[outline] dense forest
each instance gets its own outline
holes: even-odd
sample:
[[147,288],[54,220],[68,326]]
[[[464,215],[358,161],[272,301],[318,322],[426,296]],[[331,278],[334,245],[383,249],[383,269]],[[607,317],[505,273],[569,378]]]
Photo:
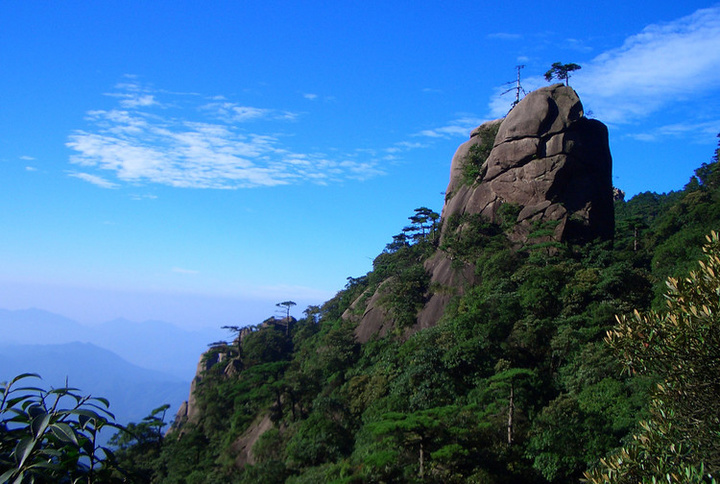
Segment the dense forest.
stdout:
[[[508,223],[493,224],[478,218],[445,221],[425,209],[417,209],[408,227],[390,241],[367,275],[349,278],[346,287],[321,306],[306,308],[303,319],[272,319],[251,329],[229,328],[233,341],[214,343],[205,356],[209,365],[195,386],[195,415],[163,436],[163,408],[114,436],[101,482],[216,483],[420,482],[465,483],[664,482],[714,482],[710,475],[720,470],[720,323],[720,241],[710,231],[720,229],[720,148],[682,190],[666,194],[646,193],[615,201],[615,240],[518,246],[507,238]],[[476,282],[454,296],[436,326],[421,331],[407,332],[432,287],[422,264],[439,249],[474,268]],[[381,304],[393,320],[395,331],[358,344],[352,314],[358,302],[385,284]],[[18,470],[18,439],[3,422],[0,452],[0,482],[25,482]],[[442,239],[437,235],[440,223],[464,224],[465,229]],[[14,404],[4,387],[2,412]],[[63,443],[62,432],[83,431],[60,426],[54,435]],[[38,469],[36,482],[62,482],[56,478],[43,480]],[[33,432],[38,425],[26,419]]]

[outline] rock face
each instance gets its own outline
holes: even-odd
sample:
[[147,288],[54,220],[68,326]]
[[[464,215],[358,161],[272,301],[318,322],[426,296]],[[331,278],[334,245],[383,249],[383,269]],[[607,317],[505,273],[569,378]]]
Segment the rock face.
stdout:
[[[498,222],[501,207],[508,203],[518,215],[508,236],[520,246],[548,242],[583,241],[597,238],[610,239],[614,232],[612,166],[607,129],[601,122],[584,118],[582,105],[574,89],[557,84],[531,92],[504,119],[488,122],[472,131],[470,139],[459,147],[452,160],[450,180],[441,217],[444,221],[461,214],[480,214],[489,221]],[[439,250],[424,266],[431,275],[431,284],[461,292],[466,283],[473,282],[473,270],[467,266],[461,273],[452,268],[447,256]],[[452,295],[450,290],[433,294],[419,315],[415,330],[435,325]],[[496,130],[492,148],[479,170],[480,175],[468,184],[465,166],[474,147],[491,139]]]
[[[459,147],[452,161],[451,172],[442,219],[446,220],[454,214],[479,213],[491,221],[497,221],[498,208],[507,203],[514,204],[521,208],[516,225],[510,236],[514,241],[525,242],[538,222],[554,222],[553,240],[557,241],[611,238],[614,232],[613,193],[611,174],[611,160],[606,127],[598,121],[584,118],[582,105],[574,90],[561,84],[557,84],[531,92],[503,119],[484,124],[473,131],[470,140]],[[482,141],[483,134],[497,127],[492,150],[481,168],[481,177],[473,184],[464,183],[462,173],[471,148]]]
[[197,406],[196,407],[195,390],[197,385],[202,379],[204,373],[216,364],[223,362],[226,358],[225,354],[209,350],[202,354],[197,365],[196,374],[191,383],[188,400],[182,403],[179,408],[174,420],[167,432],[167,433],[179,431],[186,422],[196,423],[198,419]]
[[[531,92],[505,118],[485,123],[471,132],[470,139],[458,148],[452,160],[450,178],[441,218],[444,222],[441,238],[447,236],[448,222],[454,216],[479,214],[491,222],[509,222],[505,218],[512,214],[508,236],[518,247],[536,244],[568,241],[579,242],[600,238],[610,239],[614,232],[612,166],[607,129],[601,122],[585,118],[580,100],[572,88],[557,84]],[[431,286],[444,289],[433,294],[418,315],[417,324],[409,329],[410,333],[435,325],[453,294],[461,293],[466,285],[474,282],[474,268],[469,266],[458,269],[443,251],[439,251],[424,264],[431,277]],[[359,341],[368,341],[373,334],[385,334],[392,323],[384,321],[382,309],[374,306],[372,297],[355,331]]]
[[238,468],[244,467],[247,464],[252,465],[256,463],[255,456],[252,451],[253,446],[263,434],[275,426],[269,416],[266,414],[258,417],[241,436],[234,441],[232,445],[232,449],[235,456],[235,463]]

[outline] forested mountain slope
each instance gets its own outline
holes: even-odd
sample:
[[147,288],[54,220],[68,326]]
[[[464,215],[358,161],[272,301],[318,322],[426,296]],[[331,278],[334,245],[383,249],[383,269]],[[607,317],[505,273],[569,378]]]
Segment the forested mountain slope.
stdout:
[[[623,371],[623,362],[603,338],[616,323],[615,316],[664,308],[661,296],[667,275],[685,274],[700,255],[705,235],[720,228],[720,181],[716,154],[681,191],[668,194],[643,193],[627,201],[615,200],[614,240],[592,224],[593,205],[549,191],[549,204],[537,200],[537,210],[523,219],[525,205],[505,199],[489,212],[460,210],[454,219],[420,208],[410,218],[411,224],[390,242],[367,275],[349,279],[345,288],[320,307],[309,307],[300,321],[274,321],[240,333],[233,343],[214,345],[204,356],[204,368],[195,384],[194,416],[167,435],[161,447],[146,453],[140,441],[117,452],[147,481],[168,483],[277,482],[432,482],[523,483],[578,482],[584,471],[596,467],[601,459],[632,442],[640,420],[653,418],[648,403],[663,375],[653,371]],[[467,148],[466,192],[482,183],[489,170],[488,153],[474,154]],[[431,298],[442,295],[442,314],[430,324],[419,325],[419,319]],[[452,279],[433,280],[434,259],[445,256]],[[689,454],[702,456],[709,470],[720,467],[710,453]],[[584,145],[573,138],[560,150],[566,154]],[[521,156],[530,171],[530,161],[544,158],[531,154]],[[587,123],[581,112],[573,111],[576,121]],[[557,227],[572,225],[570,233]],[[499,144],[496,136],[489,151]]]

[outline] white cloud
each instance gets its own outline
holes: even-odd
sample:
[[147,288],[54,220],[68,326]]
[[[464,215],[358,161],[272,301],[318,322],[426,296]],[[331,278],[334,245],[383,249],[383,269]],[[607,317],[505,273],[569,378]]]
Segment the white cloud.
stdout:
[[129,197],[133,200],[139,201],[144,200],[153,200],[159,198],[155,195],[149,194],[133,194]]
[[472,117],[463,117],[452,121],[448,124],[440,127],[423,130],[416,134],[416,136],[435,138],[463,137],[467,138],[472,130],[487,120],[487,119]]
[[158,104],[153,95],[131,95],[120,101],[121,106],[125,108],[144,107],[153,105]]
[[[253,133],[239,127],[261,120],[272,123],[293,121],[298,115],[291,112],[247,106],[224,100],[202,104],[198,95],[176,94],[185,97],[177,102],[161,102],[155,99],[158,94],[171,98],[172,92],[151,92],[134,81],[115,86],[128,92],[110,94],[119,99],[120,109],[94,110],[87,113],[88,128],[73,132],[65,144],[75,152],[70,159],[71,163],[84,167],[84,173],[74,173],[73,176],[106,188],[117,187],[120,183],[141,184],[153,183],[176,187],[230,189],[282,185],[306,181],[325,184],[349,179],[364,180],[384,173],[378,166],[380,160],[368,159],[359,161],[350,156],[334,160],[317,153],[298,153],[283,144],[283,139],[276,134],[277,128],[272,126],[272,131]],[[116,178],[117,183],[107,180],[108,176]]]
[[678,123],[661,126],[645,132],[628,134],[628,136],[640,141],[656,141],[660,139],[673,138],[689,138],[694,139],[698,142],[706,142],[716,136],[720,129],[720,120],[697,123]]
[[310,93],[306,93],[302,96],[306,99],[311,100],[315,100],[319,97],[318,96],[317,94]]
[[36,159],[33,157],[24,155],[19,157],[21,160],[28,161],[33,161]]
[[25,169],[27,171],[33,172],[37,171],[37,168],[30,166],[26,166]]
[[392,153],[390,154],[396,153],[405,152],[410,150],[423,148],[427,147],[427,144],[415,142],[404,141],[402,142],[395,143],[395,145],[384,150],[387,153]]
[[223,102],[219,103],[210,103],[200,107],[212,113],[218,118],[228,123],[241,122],[245,122],[268,117],[271,112],[271,110],[239,105],[231,102]]
[[110,189],[117,188],[118,185],[103,178],[92,174],[84,173],[70,173],[69,176],[77,178],[86,181],[102,188]]
[[588,52],[593,51],[591,47],[586,45],[583,40],[572,38],[568,38],[563,41],[563,47],[567,49],[576,51],[581,52]]
[[668,23],[650,25],[638,34],[628,38],[620,48],[603,53],[584,65],[571,82],[581,95],[587,108],[591,109],[597,118],[610,123],[627,123],[643,118],[667,104],[716,89],[720,86],[720,6],[695,11],[690,15]]

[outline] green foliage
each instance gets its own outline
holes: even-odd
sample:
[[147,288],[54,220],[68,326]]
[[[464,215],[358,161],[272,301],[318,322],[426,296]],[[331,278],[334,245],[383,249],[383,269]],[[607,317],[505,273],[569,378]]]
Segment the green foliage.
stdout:
[[570,73],[575,71],[581,69],[581,66],[575,63],[563,64],[560,62],[554,62],[551,67],[544,75],[545,79],[549,82],[554,78],[555,78],[561,81],[565,81],[566,87],[569,83]]
[[114,449],[115,457],[124,477],[134,482],[151,482],[155,469],[156,462],[160,455],[164,438],[163,429],[166,425],[165,416],[170,405],[164,405],[155,409],[139,423],[131,423],[117,433],[110,439],[109,443]]
[[430,277],[422,264],[418,263],[401,270],[382,287],[383,292],[380,302],[386,309],[398,329],[410,326],[416,322],[417,313],[424,305],[429,287]]
[[497,249],[502,249],[510,245],[497,225],[490,223],[479,214],[472,214],[464,213],[451,216],[445,223],[445,231],[440,250],[444,251],[450,259],[458,264],[471,264],[475,262],[476,258]]
[[288,462],[294,467],[311,467],[328,462],[332,462],[348,454],[352,448],[352,435],[340,422],[330,416],[324,415],[320,412],[314,412],[296,428],[296,432],[287,444]]
[[[239,349],[225,344],[212,349],[216,363],[196,383],[196,418],[162,441],[159,457],[141,463],[151,471],[153,482],[291,482],[366,482],[509,483],[578,482],[589,468],[596,482],[713,482],[706,474],[717,470],[716,363],[719,359],[713,324],[720,291],[705,275],[688,283],[687,269],[708,226],[720,224],[720,192],[715,158],[681,191],[662,195],[647,193],[616,203],[616,241],[546,244],[556,225],[538,223],[529,246],[519,250],[505,236],[514,225],[521,207],[504,204],[495,223],[465,213],[445,220],[441,247],[437,214],[423,207],[416,210],[409,223],[373,262],[373,271],[348,281],[346,287],[321,306],[309,308],[294,326],[267,325],[245,335]],[[355,340],[356,325],[376,291],[399,331],[360,345]],[[424,264],[440,248],[466,281],[451,290],[430,286]],[[419,309],[434,292],[450,299],[437,325],[412,334],[402,328],[414,324]],[[651,303],[665,274],[680,275],[667,309],[688,314],[673,321]],[[238,447],[268,414],[273,425],[252,446],[253,464],[237,468],[248,452]],[[602,339],[616,324],[615,316],[636,310],[647,316],[630,317],[612,349]],[[621,359],[630,356],[633,371],[621,372]],[[704,263],[716,274],[718,262]],[[650,477],[641,470],[661,469]],[[712,296],[703,298],[696,286]]]
[[501,205],[497,212],[498,222],[503,231],[507,231],[513,228],[517,222],[517,218],[521,211],[523,207],[515,203],[510,203],[508,202]]
[[98,443],[99,433],[106,428],[123,428],[113,422],[114,416],[108,411],[109,403],[102,398],[79,395],[78,389],[69,387],[47,390],[34,386],[17,386],[32,378],[40,378],[35,374],[25,373],[0,387],[0,482],[13,484],[30,483],[122,482],[112,475],[117,469],[113,452]]
[[242,340],[242,351],[244,364],[250,366],[282,360],[288,355],[291,347],[291,342],[284,332],[270,329],[265,329],[250,333]]
[[714,231],[704,248],[705,256],[698,271],[681,280],[670,278],[667,284],[667,311],[662,313],[652,311],[643,315],[636,311],[631,317],[618,317],[618,324],[608,333],[607,342],[620,357],[628,371],[656,375],[661,379],[653,398],[651,417],[641,427],[632,444],[607,460],[601,461],[601,466],[588,476],[594,482],[625,482],[630,479],[646,482],[656,479],[668,482],[684,482],[686,477],[702,468],[713,474],[720,469],[720,421],[716,409],[720,396],[720,299],[720,240]]
[[467,154],[463,160],[461,166],[463,183],[467,185],[472,185],[481,182],[487,170],[485,163],[493,148],[496,135],[499,129],[500,123],[496,123],[481,131],[478,135],[476,143],[470,146]]

